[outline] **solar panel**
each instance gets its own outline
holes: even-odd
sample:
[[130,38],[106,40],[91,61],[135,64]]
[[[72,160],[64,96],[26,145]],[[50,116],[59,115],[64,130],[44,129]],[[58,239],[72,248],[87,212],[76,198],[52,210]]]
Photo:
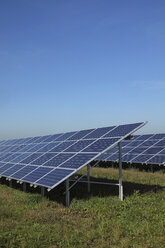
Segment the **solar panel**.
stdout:
[[[134,139],[130,140],[128,140],[126,144],[124,140],[123,142],[122,147],[122,161],[124,162],[139,163],[164,165],[165,163],[164,154],[165,156],[165,134],[149,134],[145,135],[142,135],[134,136]],[[99,158],[100,160],[109,161],[118,161],[118,151],[115,151],[103,158]]]
[[[0,142],[0,175],[6,177],[29,183],[46,187],[51,189],[63,181],[77,171],[108,150],[113,148],[115,153],[116,149],[112,147],[144,125],[146,123],[142,122],[133,124],[115,126],[91,129],[52,135],[34,137],[17,139]],[[127,140],[124,145],[127,146]]]

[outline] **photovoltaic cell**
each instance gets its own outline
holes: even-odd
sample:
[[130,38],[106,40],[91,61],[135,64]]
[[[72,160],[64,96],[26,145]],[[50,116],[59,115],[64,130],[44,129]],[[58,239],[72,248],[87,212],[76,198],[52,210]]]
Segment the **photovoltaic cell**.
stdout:
[[4,176],[8,177],[13,174],[19,170],[24,166],[19,164],[16,165],[12,164],[14,165],[3,173],[2,172],[2,176]]
[[42,155],[38,158],[32,161],[31,164],[40,165],[44,164],[46,162],[56,155],[57,154],[51,153],[46,153]]
[[52,135],[45,140],[45,142],[53,142],[59,137],[63,135],[61,132],[60,134],[58,134]]
[[146,162],[156,164],[161,164],[165,163],[165,156],[163,155],[157,155],[151,158]]
[[82,150],[89,145],[95,141],[92,140],[81,140],[77,142],[71,146],[67,149],[66,148],[65,152],[78,152]]
[[67,161],[58,167],[68,168],[72,168],[71,169],[73,168],[76,169],[80,167],[84,164],[85,164],[90,160],[96,156],[98,154],[85,154],[79,153],[81,154],[78,154],[71,158]]
[[70,170],[57,169],[59,168],[56,169],[49,173],[45,176],[36,182],[37,184],[42,185],[46,187],[53,187],[53,186],[58,184],[72,173],[75,171],[73,170],[74,171]]
[[0,167],[0,172],[1,174],[5,171],[13,166],[13,164],[9,163],[7,164],[3,165],[5,166]]
[[25,176],[37,168],[36,166],[28,165],[25,166],[21,169],[15,173],[10,176],[10,177],[14,179],[21,180],[21,178],[25,177]]
[[83,138],[84,136],[84,138],[95,129],[87,129],[89,130],[84,130],[80,131],[72,136],[72,137],[67,140],[78,140]]
[[44,147],[46,144],[47,143],[42,143],[38,144],[34,144],[30,146],[32,147],[26,151],[30,152],[36,152],[40,151],[40,149]]
[[2,160],[5,162],[9,162],[16,158],[16,157],[20,156],[20,153],[15,153],[11,154],[10,156],[8,156],[4,159]]
[[104,135],[109,132],[116,127],[114,126],[110,127],[98,128],[97,129],[88,135],[83,138],[86,139],[90,139],[94,138],[94,139],[102,137]]
[[56,147],[61,143],[59,142],[54,142],[46,144],[39,149],[38,152],[47,152],[51,150],[52,148]]
[[21,154],[17,157],[11,160],[12,162],[17,163],[21,163],[19,162],[26,158],[30,156],[32,154],[30,153],[21,153],[23,154],[19,153]]
[[58,166],[68,159],[72,157],[74,154],[75,153],[62,153],[55,156],[55,157],[45,163],[44,165],[47,166],[57,167]]
[[52,152],[60,152],[66,149],[66,148],[70,146],[74,143],[76,142],[74,141],[65,141],[67,142],[63,142],[57,146],[56,146],[49,151]]
[[68,132],[70,133],[66,133],[56,139],[56,141],[63,141],[67,139],[76,133],[77,132]]
[[38,153],[34,153],[32,154],[26,158],[20,161],[20,163],[28,164],[32,162],[34,160],[41,156],[43,154]]
[[83,152],[101,152],[105,150],[105,149],[109,147],[115,143],[120,139],[118,138],[113,138],[111,139],[100,139],[96,141],[92,144],[83,150]]
[[23,178],[21,179],[27,182],[32,182],[32,183],[36,181],[46,174],[52,170],[52,168],[46,167],[41,167],[37,168],[37,169],[33,171],[29,174]]

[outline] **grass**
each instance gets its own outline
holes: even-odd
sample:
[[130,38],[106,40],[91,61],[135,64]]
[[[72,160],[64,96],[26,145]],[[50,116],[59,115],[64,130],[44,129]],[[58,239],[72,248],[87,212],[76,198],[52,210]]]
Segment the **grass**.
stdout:
[[[0,184],[0,248],[8,248],[63,248],[87,248],[85,247],[97,248],[164,248],[165,240],[165,175],[159,172],[155,173],[140,172],[132,169],[124,171],[123,176],[124,193],[125,199],[122,203],[118,199],[118,188],[110,186],[91,185],[91,195],[87,194],[87,185],[83,184],[78,184],[71,192],[71,203],[70,208],[66,208],[63,204],[64,197],[61,197],[58,193],[59,188],[48,194],[48,198],[44,197],[37,193],[25,193],[19,190],[11,188],[4,184]],[[94,168],[91,175],[99,180],[103,179],[107,181],[116,181],[118,177],[118,170],[110,168]],[[55,201],[49,200],[55,198]]]

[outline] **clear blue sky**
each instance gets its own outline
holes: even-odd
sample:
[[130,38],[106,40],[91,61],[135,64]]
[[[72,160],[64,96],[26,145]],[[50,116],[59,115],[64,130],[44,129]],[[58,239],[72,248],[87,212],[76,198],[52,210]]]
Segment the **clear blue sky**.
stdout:
[[87,128],[107,126],[118,124],[138,122],[146,120],[150,123],[140,131],[145,133],[156,132],[165,132],[165,0],[159,0],[82,0],[0,0],[0,7],[0,124],[0,139],[34,136]]

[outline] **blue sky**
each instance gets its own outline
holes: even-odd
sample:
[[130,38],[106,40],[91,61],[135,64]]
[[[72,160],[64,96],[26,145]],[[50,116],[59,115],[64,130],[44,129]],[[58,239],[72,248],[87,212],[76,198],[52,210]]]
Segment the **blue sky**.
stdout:
[[0,0],[0,112],[1,118],[0,139],[41,135],[67,131],[143,121],[150,121],[141,131],[146,133],[165,132],[165,68],[165,1],[142,0],[119,0],[113,1],[105,0]]

